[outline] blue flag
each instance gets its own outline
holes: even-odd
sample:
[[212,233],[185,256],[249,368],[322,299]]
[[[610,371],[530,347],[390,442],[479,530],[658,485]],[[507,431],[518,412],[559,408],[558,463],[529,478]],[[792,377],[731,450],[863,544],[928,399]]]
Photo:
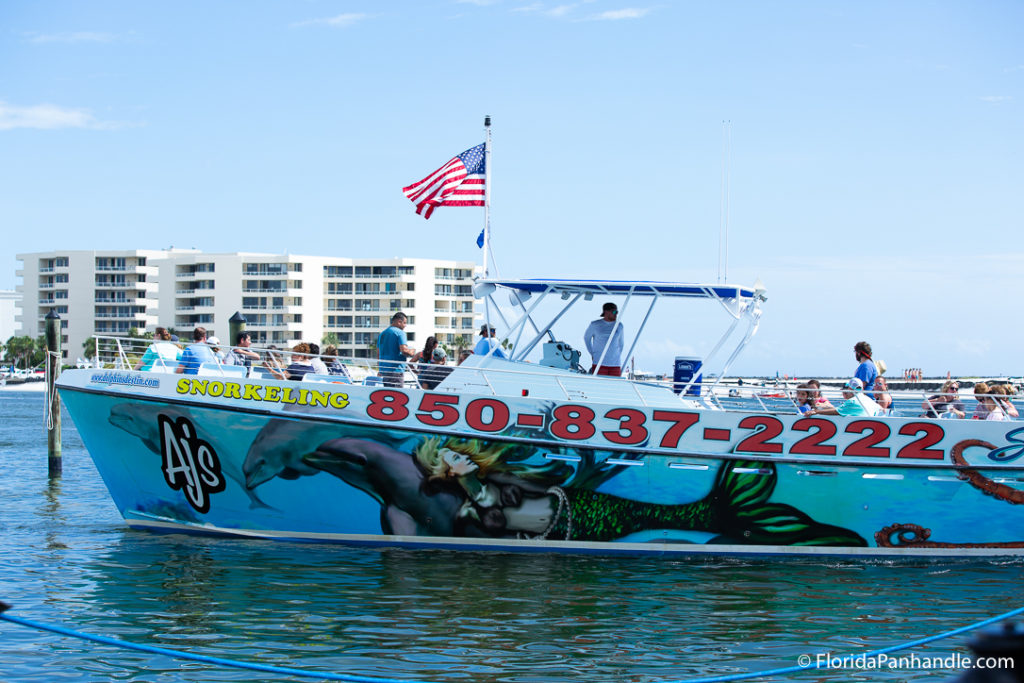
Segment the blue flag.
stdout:
[[481,230],[481,231],[476,241],[477,244],[479,248],[483,248],[484,244],[484,230]]

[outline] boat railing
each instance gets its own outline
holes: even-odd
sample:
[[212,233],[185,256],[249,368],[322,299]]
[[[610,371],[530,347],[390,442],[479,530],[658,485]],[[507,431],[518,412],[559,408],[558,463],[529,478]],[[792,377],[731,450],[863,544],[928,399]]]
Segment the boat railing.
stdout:
[[[680,402],[684,399],[700,400],[682,391],[679,396],[672,393],[673,383],[665,381],[635,380],[561,371],[546,367],[517,364],[514,368],[450,364],[440,365],[406,362],[400,386],[445,392],[472,391],[491,396],[518,396],[527,395],[565,401],[596,401],[637,403],[646,406]],[[250,346],[246,350],[259,356],[248,363],[244,376],[265,379],[334,382],[382,386],[388,384],[376,358],[317,355],[327,370],[303,373],[297,368],[289,372],[289,366],[307,363],[312,357],[290,349]],[[150,364],[142,365],[143,356],[155,340],[150,339],[96,335],[94,352],[88,360],[88,367],[123,370],[141,369],[159,373],[177,373],[179,363],[157,354]],[[213,347],[216,361],[195,368],[195,374],[206,376],[215,375],[239,377],[238,365],[227,359],[228,346]],[[177,346],[179,351],[188,346],[186,342],[165,342]],[[675,389],[686,389],[683,384]]]
[[[741,386],[720,382],[711,387],[692,383],[681,384],[666,380],[620,378],[569,373],[542,366],[519,364],[514,368],[467,365],[437,365],[406,362],[399,386],[442,392],[462,393],[470,392],[499,397],[528,396],[555,400],[630,403],[648,407],[675,402],[692,405],[694,401],[710,409],[778,414],[801,414],[797,393],[806,391],[788,383],[780,386],[747,385]],[[324,366],[303,372],[302,366],[310,362],[313,356],[288,349],[250,346],[245,349],[258,356],[242,366],[227,360],[228,346],[214,347],[215,361],[201,365],[195,373],[204,376],[243,377],[314,382],[328,382],[383,386],[387,383],[376,358],[318,355]],[[123,370],[138,369],[145,353],[153,343],[153,339],[96,335],[94,352],[88,360],[88,367]],[[897,417],[953,417],[952,413],[942,410],[949,401],[935,398],[942,392],[915,390],[889,390],[892,405],[885,413]],[[1020,412],[1011,394],[965,394],[956,397],[955,402],[963,404],[966,417],[994,412],[1010,419],[1018,419]],[[179,363],[156,353],[149,372],[177,373]],[[837,408],[845,399],[840,388],[825,385],[818,394]],[[984,411],[978,409],[981,398],[993,398]],[[185,349],[187,342],[164,342]]]
[[[891,400],[889,407],[883,409],[883,415],[897,417],[960,419],[958,412],[964,414],[963,419],[985,419],[991,412],[999,416],[990,419],[1019,419],[1024,409],[1024,398],[1015,394],[995,393],[966,393],[945,394],[940,390],[927,390],[917,389],[893,390],[885,390]],[[762,386],[731,387],[719,385],[714,392],[703,398],[721,410],[736,410],[751,411],[754,402],[763,412],[800,414],[800,395],[807,391],[791,385],[766,387]],[[821,386],[814,398],[824,399],[832,406],[837,408],[848,399],[841,387]],[[984,399],[992,400],[979,409]],[[956,411],[950,409],[958,405],[963,408]]]

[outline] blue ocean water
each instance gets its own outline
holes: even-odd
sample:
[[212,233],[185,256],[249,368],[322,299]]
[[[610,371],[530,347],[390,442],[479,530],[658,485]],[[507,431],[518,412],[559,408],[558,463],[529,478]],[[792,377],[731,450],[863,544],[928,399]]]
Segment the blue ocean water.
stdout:
[[[229,658],[313,670],[425,681],[663,681],[793,666],[800,654],[853,654],[935,634],[1021,606],[1019,587],[1024,561],[903,562],[772,559],[661,559],[531,554],[353,549],[340,546],[210,538],[131,531],[123,524],[66,413],[64,417],[64,476],[48,482],[42,394],[0,391],[0,600],[13,604],[12,615],[136,642]],[[250,672],[126,651],[0,622],[0,678],[6,681],[267,681],[303,679]],[[845,669],[807,672],[771,680],[869,681],[949,680],[956,670],[902,668],[882,671]],[[907,651],[921,658],[966,653],[966,635]]]

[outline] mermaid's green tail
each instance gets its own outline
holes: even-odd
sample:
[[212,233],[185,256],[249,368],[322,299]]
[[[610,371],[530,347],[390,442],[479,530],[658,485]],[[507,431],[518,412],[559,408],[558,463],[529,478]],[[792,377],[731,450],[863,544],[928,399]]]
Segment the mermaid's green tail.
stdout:
[[[590,490],[575,488],[564,489],[569,501],[569,514],[564,515],[557,527],[557,535],[568,534],[570,518],[572,540],[611,541],[636,532],[654,529],[678,529],[717,533],[714,543],[789,545],[866,546],[864,539],[850,530],[817,522],[801,511],[788,505],[768,502],[776,482],[776,470],[773,464],[742,461],[728,461],[721,464],[713,489],[702,501],[677,505],[662,505],[631,500]],[[737,468],[771,472],[735,472]]]

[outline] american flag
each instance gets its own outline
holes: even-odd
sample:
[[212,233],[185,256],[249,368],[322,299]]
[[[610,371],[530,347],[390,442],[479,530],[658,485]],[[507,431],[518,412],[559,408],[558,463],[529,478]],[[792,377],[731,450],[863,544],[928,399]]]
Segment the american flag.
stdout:
[[404,188],[403,193],[417,206],[417,213],[429,219],[434,209],[439,206],[483,206],[485,197],[485,177],[484,144],[480,144],[458,155],[422,180]]

